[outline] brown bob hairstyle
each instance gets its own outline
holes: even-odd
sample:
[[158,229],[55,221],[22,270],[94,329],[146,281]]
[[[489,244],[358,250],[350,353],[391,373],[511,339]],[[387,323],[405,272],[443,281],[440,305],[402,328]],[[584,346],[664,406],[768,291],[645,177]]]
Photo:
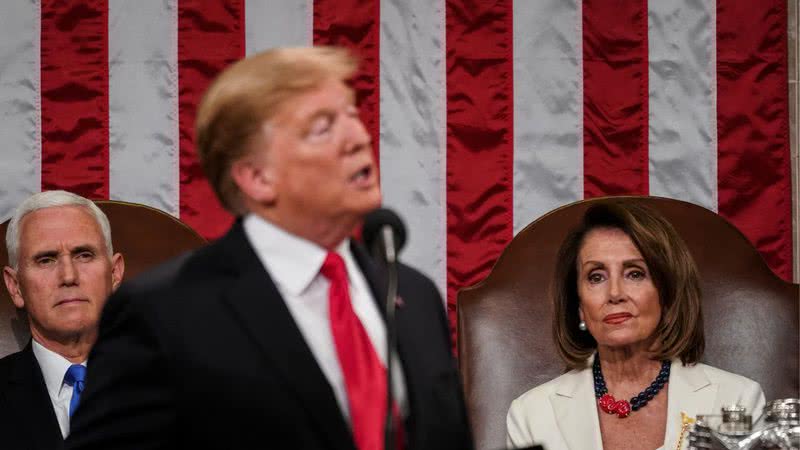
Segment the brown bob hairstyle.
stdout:
[[560,355],[570,369],[584,368],[589,357],[597,349],[597,343],[590,333],[579,329],[579,305],[577,260],[585,238],[590,231],[599,228],[611,228],[620,229],[628,235],[641,253],[647,265],[658,293],[662,313],[654,334],[655,347],[651,358],[659,360],[680,358],[684,365],[697,363],[702,356],[705,345],[701,305],[701,293],[696,265],[686,245],[669,222],[659,213],[631,199],[618,198],[601,200],[589,207],[579,225],[569,233],[561,245],[558,255],[552,289],[555,318],[552,329],[554,340]]

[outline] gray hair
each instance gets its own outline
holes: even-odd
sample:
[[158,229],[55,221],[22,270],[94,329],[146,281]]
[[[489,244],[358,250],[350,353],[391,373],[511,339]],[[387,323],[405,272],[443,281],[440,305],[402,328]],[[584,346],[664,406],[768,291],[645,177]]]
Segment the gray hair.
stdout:
[[34,194],[21,203],[15,210],[7,228],[6,237],[6,244],[9,260],[9,264],[15,271],[18,267],[20,236],[20,223],[23,217],[38,210],[52,207],[75,206],[86,208],[99,226],[104,239],[109,259],[113,254],[110,225],[107,217],[97,206],[94,202],[78,195],[62,190],[55,190]]

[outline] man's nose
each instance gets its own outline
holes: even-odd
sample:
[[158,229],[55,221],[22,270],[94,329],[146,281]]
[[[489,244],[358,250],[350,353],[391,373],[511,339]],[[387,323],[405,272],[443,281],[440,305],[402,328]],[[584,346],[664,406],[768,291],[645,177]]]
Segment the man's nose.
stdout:
[[77,283],[78,277],[78,273],[76,265],[74,260],[70,257],[64,257],[59,262],[59,272],[61,280],[61,285],[73,285]]
[[357,114],[352,116],[348,116],[345,139],[347,144],[346,147],[349,152],[353,152],[371,148],[371,137],[365,126]]

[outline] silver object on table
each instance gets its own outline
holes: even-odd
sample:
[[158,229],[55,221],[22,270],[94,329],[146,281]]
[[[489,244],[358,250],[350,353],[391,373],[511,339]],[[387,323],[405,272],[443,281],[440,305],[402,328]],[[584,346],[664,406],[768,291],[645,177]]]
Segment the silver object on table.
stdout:
[[751,416],[743,407],[735,405],[723,408],[720,415],[699,415],[688,436],[689,450],[779,450],[800,449],[800,399],[779,399],[768,403],[757,421],[752,424]]

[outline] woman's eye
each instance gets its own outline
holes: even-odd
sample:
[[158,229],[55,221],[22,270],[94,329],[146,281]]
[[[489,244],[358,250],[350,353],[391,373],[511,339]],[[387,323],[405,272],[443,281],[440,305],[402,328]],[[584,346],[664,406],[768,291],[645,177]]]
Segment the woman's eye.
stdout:
[[589,282],[593,284],[599,283],[603,281],[604,279],[603,275],[599,273],[592,273],[587,276]]
[[644,271],[638,270],[633,270],[628,273],[628,277],[635,280],[640,280],[646,278],[646,275]]

